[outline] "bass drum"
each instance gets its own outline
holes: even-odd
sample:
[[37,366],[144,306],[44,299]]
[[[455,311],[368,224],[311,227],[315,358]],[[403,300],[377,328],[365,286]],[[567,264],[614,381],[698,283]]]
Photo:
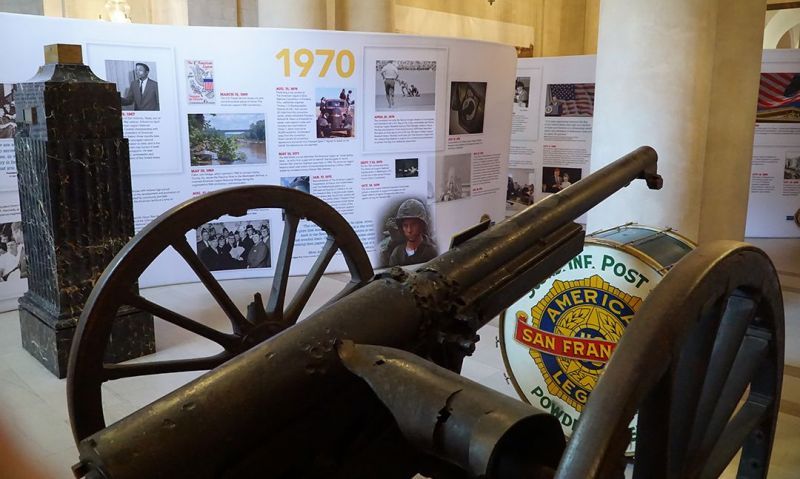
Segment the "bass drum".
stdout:
[[[506,369],[517,392],[523,400],[554,415],[559,419],[566,435],[571,434],[589,397],[625,329],[643,301],[674,264],[695,247],[694,243],[672,230],[635,224],[626,225],[597,232],[587,236],[584,250],[548,279],[534,288],[500,315],[501,350]],[[633,439],[627,451],[635,450],[635,417],[631,424]]]

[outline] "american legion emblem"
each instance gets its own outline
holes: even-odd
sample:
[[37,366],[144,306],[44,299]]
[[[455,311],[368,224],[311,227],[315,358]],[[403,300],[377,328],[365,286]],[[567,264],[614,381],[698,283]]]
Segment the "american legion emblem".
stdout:
[[554,281],[552,286],[542,298],[528,311],[520,310],[515,312],[514,340],[529,349],[529,354],[541,374],[549,393],[565,402],[580,413],[623,332],[641,303],[642,299],[623,292],[596,275],[588,278],[571,281]]
[[[566,435],[571,435],[590,396],[623,333],[647,295],[661,278],[661,274],[650,264],[621,250],[587,242],[582,253],[506,310],[501,321],[501,347],[506,368],[517,392],[523,400],[557,417]],[[633,441],[627,450],[631,454],[635,445],[635,418],[631,425]]]

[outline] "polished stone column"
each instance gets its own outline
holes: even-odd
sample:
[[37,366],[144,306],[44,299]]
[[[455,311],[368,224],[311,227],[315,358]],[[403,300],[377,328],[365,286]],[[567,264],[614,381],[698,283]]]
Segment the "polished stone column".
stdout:
[[596,99],[592,147],[592,169],[595,170],[640,145],[652,145],[659,152],[659,171],[664,177],[664,189],[658,192],[647,191],[643,184],[637,182],[616,194],[589,213],[587,230],[591,231],[632,221],[657,226],[672,226],[694,240],[741,239],[744,235],[760,67],[765,4],[763,0],[737,1],[735,9],[722,0],[637,0],[603,0],[601,4],[597,62]]
[[394,0],[336,0],[335,10],[336,26],[336,30],[371,32],[394,32]]
[[259,26],[265,27],[323,29],[327,29],[327,0],[293,0],[289,1],[259,0],[258,9]]
[[[15,144],[22,221],[27,259],[29,289],[21,299],[19,312],[23,347],[58,377],[66,376],[67,360],[77,323],[89,295],[108,264],[134,234],[130,165],[128,142],[123,136],[120,99],[115,86],[97,77],[82,63],[80,45],[51,45],[46,48],[46,63],[30,81],[18,84],[15,96],[18,126]],[[114,322],[105,357],[106,362],[118,362],[154,352],[155,346],[152,316],[124,305],[110,321]]]

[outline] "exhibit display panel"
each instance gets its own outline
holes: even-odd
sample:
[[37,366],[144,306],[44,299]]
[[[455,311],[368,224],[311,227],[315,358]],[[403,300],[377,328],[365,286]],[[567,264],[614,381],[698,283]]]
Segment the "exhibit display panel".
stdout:
[[523,207],[561,190],[589,174],[594,104],[596,56],[575,56],[573,57],[523,58],[518,60],[514,96],[511,133],[511,142],[507,199],[513,202],[519,208]]
[[[21,41],[0,53],[4,106],[0,134],[0,232],[12,236],[20,216],[13,142],[15,112],[12,85],[32,78],[42,61],[42,46],[54,43],[80,44],[86,64],[100,77],[116,85],[123,107],[123,131],[130,144],[135,227],[136,232],[169,208],[198,195],[234,185],[282,185],[305,191],[331,204],[353,226],[376,268],[392,264],[391,255],[404,241],[396,220],[413,205],[415,217],[425,220],[429,244],[440,254],[454,233],[478,222],[482,214],[502,218],[513,98],[507,92],[513,82],[516,60],[513,48],[496,44],[440,38],[322,31],[129,25],[6,14],[0,14],[4,30]],[[208,247],[212,234],[246,233],[248,226],[266,238],[267,254],[263,261],[251,264],[220,262],[213,274],[219,279],[273,276],[276,251],[283,233],[283,219],[277,211],[249,210],[238,216],[222,216],[187,233],[187,241],[199,251]],[[197,280],[174,252],[164,252],[141,277],[141,287]],[[300,221],[291,274],[307,273],[327,239],[322,230]],[[21,274],[0,284],[1,309],[13,309],[27,285]],[[331,263],[332,270],[344,270],[345,263],[339,254]]]
[[[507,198],[515,209],[519,209],[573,183],[590,172],[590,162],[596,56],[525,58],[518,60],[513,109]],[[800,224],[794,217],[800,217],[800,72],[800,54],[795,50],[764,50],[755,129],[755,137],[745,237],[800,237]]]
[[753,237],[800,237],[800,224],[796,218],[800,209],[800,53],[795,48],[763,51],[761,75],[758,96],[758,105],[746,230],[746,235]]

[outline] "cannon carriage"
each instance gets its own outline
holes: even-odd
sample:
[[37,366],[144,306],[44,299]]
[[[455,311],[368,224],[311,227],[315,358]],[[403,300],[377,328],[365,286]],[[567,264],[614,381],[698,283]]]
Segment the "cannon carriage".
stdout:
[[[74,468],[76,477],[107,478],[178,477],[374,478],[541,477],[573,478],[622,477],[631,417],[640,412],[633,478],[717,477],[739,453],[739,477],[766,477],[781,388],[783,357],[783,310],[777,276],[766,254],[744,243],[717,242],[702,246],[681,260],[650,295],[627,330],[590,399],[575,433],[566,441],[556,418],[459,376],[462,360],[474,350],[479,328],[581,251],[585,233],[573,220],[631,181],[643,178],[651,189],[661,188],[654,150],[643,147],[411,271],[395,268],[375,276],[357,235],[337,212],[314,197],[294,190],[262,186],[224,190],[188,201],[161,216],[137,235],[109,265],[87,302],[71,353],[68,384],[69,413],[81,460]],[[242,216],[251,208],[281,208],[285,226],[271,290],[266,300],[257,292],[245,312],[239,309],[186,241],[186,232],[223,215]],[[103,353],[111,335],[111,318],[122,307],[135,307],[218,344],[222,352],[209,357],[115,365],[103,363]],[[230,322],[230,332],[222,332],[147,299],[136,291],[137,279],[156,258],[169,249],[193,270]],[[209,372],[116,423],[105,424],[102,383],[135,376],[201,370]],[[292,298],[287,298],[287,283],[300,219],[318,224],[328,237],[312,268]],[[302,322],[297,321],[326,268],[337,251],[341,251],[351,278],[341,292]]]

